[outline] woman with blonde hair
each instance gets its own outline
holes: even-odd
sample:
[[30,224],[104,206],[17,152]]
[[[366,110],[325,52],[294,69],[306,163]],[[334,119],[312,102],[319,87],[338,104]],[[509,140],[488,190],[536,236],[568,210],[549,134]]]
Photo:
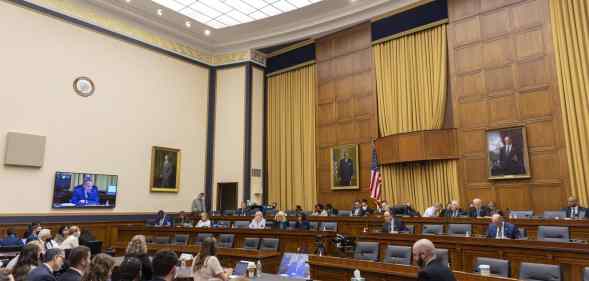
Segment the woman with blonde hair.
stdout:
[[51,230],[49,229],[42,229],[39,233],[38,235],[38,239],[43,243],[45,250],[48,250],[54,248],[58,248],[58,244],[52,238]]
[[92,260],[89,268],[82,277],[80,281],[109,281],[114,267],[114,259],[110,256],[104,253],[100,253],[95,256]]
[[141,271],[142,272],[141,276],[141,280],[152,280],[152,264],[151,260],[148,255],[148,251],[147,246],[146,239],[144,235],[135,235],[128,244],[126,251],[125,258],[129,258],[131,257],[136,258],[140,260],[142,264]]
[[281,230],[285,230],[289,229],[289,223],[286,216],[286,213],[282,211],[279,211],[276,215],[275,217],[276,227]]
[[196,226],[198,228],[211,227],[211,222],[209,218],[207,213],[206,212],[202,212],[201,215],[201,217]]
[[62,249],[72,249],[79,246],[79,239],[81,232],[79,227],[77,226],[70,226],[67,232],[67,236],[64,241],[63,241],[59,247]]

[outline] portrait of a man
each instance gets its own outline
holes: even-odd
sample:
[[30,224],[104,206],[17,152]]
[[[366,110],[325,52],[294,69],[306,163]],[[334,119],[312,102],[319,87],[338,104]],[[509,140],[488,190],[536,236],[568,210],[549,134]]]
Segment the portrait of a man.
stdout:
[[487,131],[488,158],[490,179],[517,178],[525,178],[530,177],[525,132],[525,127],[514,127]]
[[331,152],[332,166],[331,164],[332,170],[331,176],[332,180],[332,189],[358,189],[358,150],[356,144],[351,144],[349,145],[342,145],[332,148]]
[[152,152],[151,179],[150,178],[151,186],[151,191],[162,192],[177,192],[179,187],[179,179],[180,157],[180,150],[176,149],[160,147],[153,147]]

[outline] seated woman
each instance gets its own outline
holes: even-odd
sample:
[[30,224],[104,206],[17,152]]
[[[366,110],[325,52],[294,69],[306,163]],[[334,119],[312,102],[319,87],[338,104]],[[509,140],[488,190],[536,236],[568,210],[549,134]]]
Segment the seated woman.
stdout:
[[69,230],[69,226],[65,225],[63,225],[58,229],[58,233],[55,235],[54,239],[57,243],[61,245],[68,235]]
[[196,227],[199,228],[211,227],[211,222],[209,218],[207,213],[206,212],[202,212],[200,216],[200,219],[197,224]]
[[295,229],[300,230],[308,230],[310,229],[310,225],[307,219],[307,216],[303,213],[301,213],[297,215],[297,221],[295,224]]
[[216,246],[216,240],[212,237],[208,237],[203,240],[201,247],[200,252],[195,259],[193,265],[193,277],[194,281],[203,281],[216,280],[229,281],[230,268],[226,273],[216,256],[217,247]]
[[257,211],[255,214],[254,218],[252,220],[249,225],[249,229],[265,229],[266,221],[263,216],[263,214],[261,211]]
[[282,211],[281,211],[277,213],[275,217],[275,227],[281,230],[288,230],[289,228],[289,223],[287,219],[286,214]]
[[49,229],[43,229],[39,232],[38,236],[39,240],[43,243],[45,250],[51,249],[54,248],[58,248],[58,244],[52,239],[51,230]]
[[141,270],[142,274],[141,275],[141,280],[152,280],[152,263],[150,258],[148,255],[148,251],[147,246],[146,239],[144,235],[135,235],[128,244],[125,255],[125,258],[135,258],[141,261],[142,265]]
[[79,227],[77,226],[71,226],[68,231],[67,236],[63,242],[59,247],[62,249],[72,249],[79,246],[79,239],[81,232]]

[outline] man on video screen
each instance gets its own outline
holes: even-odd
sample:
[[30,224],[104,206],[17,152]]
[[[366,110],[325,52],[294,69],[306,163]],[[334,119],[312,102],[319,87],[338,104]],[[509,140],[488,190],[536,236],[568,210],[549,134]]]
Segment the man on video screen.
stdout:
[[98,188],[93,184],[92,177],[88,175],[84,176],[83,184],[79,185],[75,187],[70,202],[77,205],[98,205],[100,202]]

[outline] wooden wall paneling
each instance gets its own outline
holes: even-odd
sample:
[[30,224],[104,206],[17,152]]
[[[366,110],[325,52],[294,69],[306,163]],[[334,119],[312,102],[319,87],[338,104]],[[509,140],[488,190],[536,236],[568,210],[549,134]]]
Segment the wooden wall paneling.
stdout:
[[[565,199],[569,191],[568,170],[560,109],[551,32],[548,0],[499,0],[493,1],[471,0],[449,0],[448,46],[452,108],[455,117],[454,124],[458,131],[458,148],[461,158],[459,162],[461,193],[465,202],[477,197],[494,198],[502,209],[532,209],[537,212],[558,209],[566,204]],[[488,173],[485,134],[486,130],[511,126],[526,126],[532,178],[519,180],[488,180]]]
[[319,103],[317,109],[317,154],[328,154],[331,147],[343,144],[359,144],[359,166],[357,170],[360,176],[360,190],[351,190],[331,191],[330,181],[329,157],[322,156],[317,158],[317,179],[318,201],[322,203],[331,203],[337,208],[346,210],[351,208],[352,200],[368,198],[369,173],[371,156],[371,141],[378,136],[378,130],[376,110],[376,97],[373,84],[374,77],[371,53],[371,35],[370,24],[366,23],[351,28],[316,40],[316,46],[319,95]]

